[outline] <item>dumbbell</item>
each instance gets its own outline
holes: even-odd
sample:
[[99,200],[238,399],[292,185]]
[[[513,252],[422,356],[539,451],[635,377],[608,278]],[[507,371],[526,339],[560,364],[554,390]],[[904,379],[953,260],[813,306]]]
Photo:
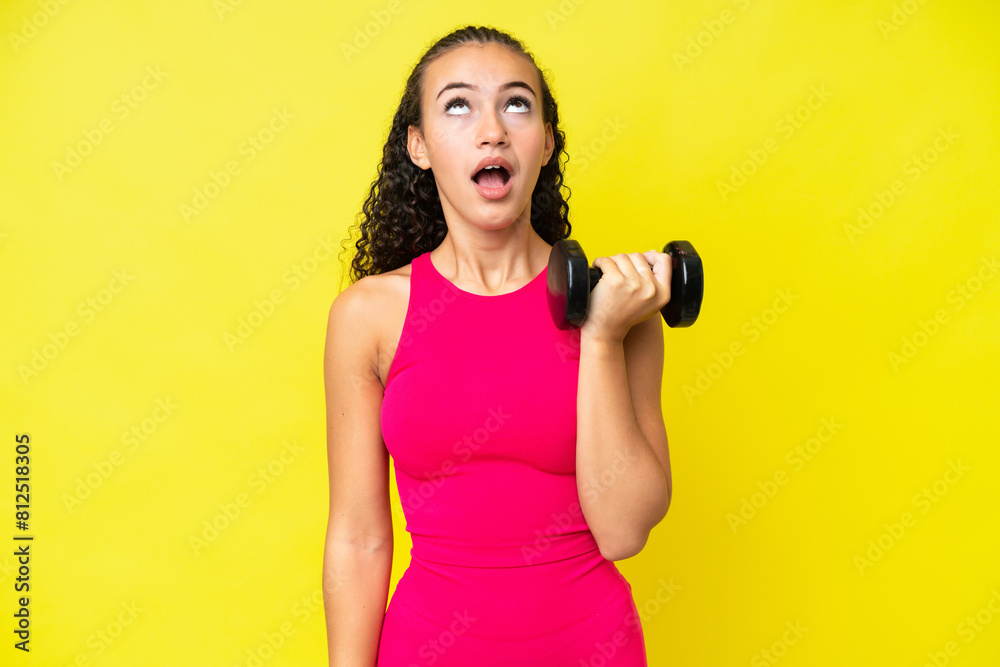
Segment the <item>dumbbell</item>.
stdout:
[[[591,292],[604,273],[599,267],[590,267],[579,242],[563,238],[554,244],[551,251],[547,271],[547,298],[550,311],[557,327],[564,330],[581,327],[586,317]],[[688,241],[677,240],[669,242],[662,251],[670,256],[672,269],[670,301],[660,310],[668,325],[673,328],[690,326],[697,319],[702,302],[704,281],[702,260]]]

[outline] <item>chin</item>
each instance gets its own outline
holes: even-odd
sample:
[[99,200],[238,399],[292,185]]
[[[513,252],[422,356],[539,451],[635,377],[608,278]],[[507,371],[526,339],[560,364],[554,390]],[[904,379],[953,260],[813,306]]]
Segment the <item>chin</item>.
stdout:
[[522,217],[529,218],[529,203],[527,201],[516,205],[505,203],[498,205],[495,203],[488,203],[489,208],[481,207],[473,214],[474,218],[480,220],[484,223],[493,226],[505,226],[513,223]]

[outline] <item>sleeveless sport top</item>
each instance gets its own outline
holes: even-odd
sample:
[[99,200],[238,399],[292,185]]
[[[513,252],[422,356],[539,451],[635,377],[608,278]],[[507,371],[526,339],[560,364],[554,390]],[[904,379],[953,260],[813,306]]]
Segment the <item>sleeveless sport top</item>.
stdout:
[[465,292],[446,279],[433,265],[428,251],[412,260],[409,301],[400,340],[386,380],[381,413],[382,436],[392,459],[406,525],[412,540],[411,557],[445,564],[487,567],[511,567],[550,562],[599,550],[580,509],[575,470],[580,330],[562,331],[554,325],[546,301],[546,269],[515,292],[490,296]]

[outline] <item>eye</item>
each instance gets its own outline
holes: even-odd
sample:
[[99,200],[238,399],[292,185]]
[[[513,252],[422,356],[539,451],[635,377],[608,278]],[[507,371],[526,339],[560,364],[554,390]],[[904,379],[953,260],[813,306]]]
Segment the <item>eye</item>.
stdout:
[[[455,97],[450,100],[445,104],[444,109],[445,113],[450,113],[450,109],[455,105],[468,107],[468,103],[466,99],[459,96],[460,97]],[[468,111],[449,115],[465,115]]]
[[520,95],[516,95],[511,97],[508,101],[508,105],[518,103],[521,105],[515,113],[526,113],[530,110],[531,106],[531,102],[525,97]]
[[[445,113],[451,115],[465,115],[469,113],[469,103],[465,97],[457,96],[445,103],[444,108]],[[515,113],[521,114],[530,112],[531,106],[531,101],[526,97],[519,95],[515,95],[507,100],[507,106],[513,108]],[[452,108],[460,108],[465,106],[465,111],[452,112]]]

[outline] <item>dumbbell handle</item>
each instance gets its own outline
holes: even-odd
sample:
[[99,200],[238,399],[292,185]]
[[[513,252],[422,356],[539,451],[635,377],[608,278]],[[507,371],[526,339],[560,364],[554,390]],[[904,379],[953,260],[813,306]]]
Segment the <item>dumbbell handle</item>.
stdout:
[[[689,242],[683,241],[671,241],[664,247],[663,252],[671,257],[672,267],[671,290],[671,300],[660,310],[669,327],[688,326],[694,322],[689,313],[684,313],[679,299],[675,299],[673,295],[679,295],[688,282],[688,263],[684,262],[683,258],[698,258],[698,266],[700,270],[700,259]],[[603,275],[603,271],[598,267],[590,267],[588,272],[591,292]],[[699,283],[696,305],[693,314],[697,318],[697,311],[700,307],[702,296],[700,292],[702,288]]]

